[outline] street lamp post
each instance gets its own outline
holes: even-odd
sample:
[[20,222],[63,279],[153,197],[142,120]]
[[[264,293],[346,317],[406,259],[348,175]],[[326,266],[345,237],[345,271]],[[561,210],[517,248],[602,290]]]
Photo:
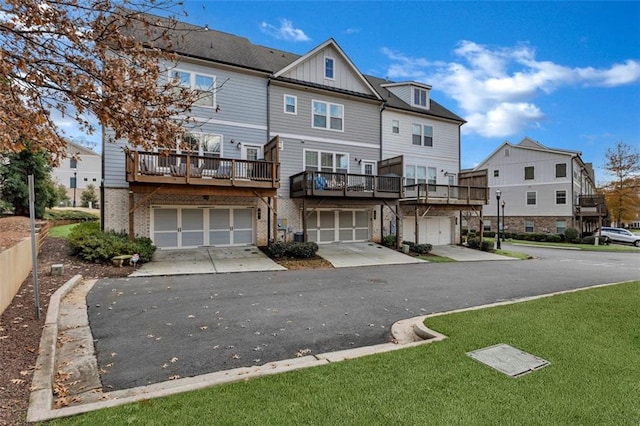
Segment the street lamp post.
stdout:
[[501,204],[502,210],[502,237],[504,242],[506,240],[505,233],[505,225],[504,227],[505,219],[505,201],[503,200]]
[[500,232],[500,203],[501,191],[499,188],[497,191],[496,189],[497,209],[497,234],[496,245],[496,249],[501,249]]
[[73,169],[74,179],[73,184],[73,206],[75,209],[76,205],[76,197],[77,179],[77,169]]

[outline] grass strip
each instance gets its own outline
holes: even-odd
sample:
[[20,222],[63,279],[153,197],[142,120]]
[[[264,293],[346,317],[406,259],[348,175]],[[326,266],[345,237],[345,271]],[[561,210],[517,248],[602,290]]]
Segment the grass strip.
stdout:
[[[339,363],[121,406],[54,422],[62,425],[127,424],[153,425],[214,423],[224,425],[261,425],[338,424],[342,425],[435,424],[516,424],[547,425],[604,424],[640,424],[640,281],[554,296],[527,302],[428,318],[426,325],[449,336],[445,341],[393,352],[370,356]],[[550,366],[516,379],[507,376],[469,358],[467,352],[503,342],[550,361]]]

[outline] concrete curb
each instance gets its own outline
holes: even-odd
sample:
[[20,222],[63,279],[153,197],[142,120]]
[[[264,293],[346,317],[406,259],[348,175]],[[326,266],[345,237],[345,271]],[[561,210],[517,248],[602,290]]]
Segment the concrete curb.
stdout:
[[55,369],[55,359],[57,346],[58,326],[58,318],[61,300],[82,280],[82,275],[75,275],[61,287],[51,296],[40,342],[39,352],[33,377],[28,411],[27,416],[27,422],[33,422],[42,421],[49,418],[47,415],[51,410],[53,403],[53,388]]
[[52,296],[43,333],[35,372],[27,417],[27,422],[36,422],[71,416],[104,408],[108,408],[126,404],[224,384],[334,363],[371,355],[418,346],[444,340],[448,337],[428,328],[423,324],[426,318],[461,312],[471,311],[523,302],[596,288],[622,284],[630,281],[604,284],[534,296],[420,316],[398,321],[391,326],[393,342],[370,346],[314,355],[274,362],[254,367],[244,367],[169,381],[103,394],[104,400],[54,409],[53,387],[54,381],[58,326],[58,316],[62,300],[83,278],[79,275],[72,278]]

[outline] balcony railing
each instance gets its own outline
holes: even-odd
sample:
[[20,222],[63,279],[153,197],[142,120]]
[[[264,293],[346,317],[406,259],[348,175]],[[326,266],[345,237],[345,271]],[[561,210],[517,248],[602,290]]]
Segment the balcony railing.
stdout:
[[608,210],[605,203],[605,199],[604,195],[579,195],[578,203],[575,207],[576,215],[581,216],[600,216],[604,217],[608,216]]
[[402,193],[401,177],[395,176],[385,176],[339,173],[327,172],[305,171],[290,177],[290,194],[291,198],[304,197],[353,197],[399,199]]
[[421,183],[419,184],[409,185],[405,186],[403,200],[412,201],[416,201],[423,204],[470,205],[486,205],[488,198],[488,187],[458,186]]
[[277,189],[279,185],[279,164],[260,160],[243,160],[185,154],[132,151],[125,152],[126,174],[127,182],[134,183],[203,185],[218,186],[233,186]]

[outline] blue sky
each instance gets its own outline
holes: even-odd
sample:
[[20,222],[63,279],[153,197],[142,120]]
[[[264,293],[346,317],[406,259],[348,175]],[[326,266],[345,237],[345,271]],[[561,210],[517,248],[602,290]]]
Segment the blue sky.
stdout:
[[362,72],[397,81],[415,80],[431,85],[433,98],[469,122],[462,127],[462,167],[474,167],[506,139],[515,143],[528,136],[549,147],[582,151],[585,162],[594,162],[598,183],[607,179],[602,170],[606,149],[621,141],[640,150],[640,2],[462,2],[354,1],[350,2],[212,1],[186,1],[187,22],[246,37],[254,43],[303,55],[332,36]]

